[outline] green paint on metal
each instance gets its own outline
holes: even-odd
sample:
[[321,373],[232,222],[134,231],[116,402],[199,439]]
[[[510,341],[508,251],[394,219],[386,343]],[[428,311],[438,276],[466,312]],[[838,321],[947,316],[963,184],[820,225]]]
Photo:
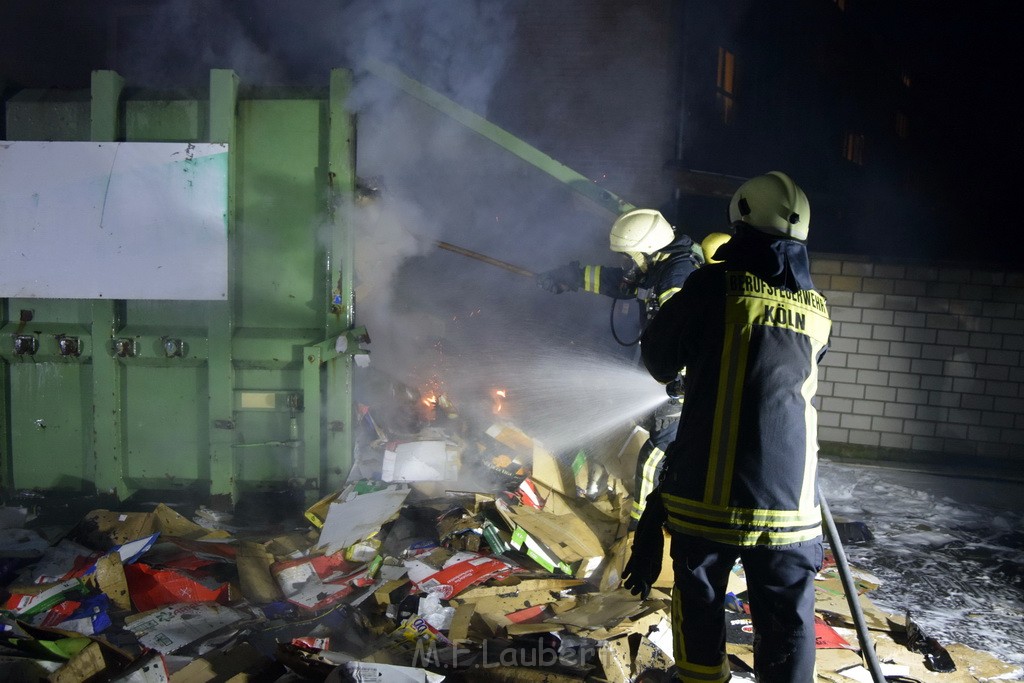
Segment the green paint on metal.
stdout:
[[295,477],[300,478],[308,503],[315,502],[322,490],[321,469],[323,443],[322,438],[323,429],[322,422],[323,414],[322,405],[323,401],[321,377],[323,372],[320,349],[317,345],[303,348],[302,387],[303,403],[302,430],[301,435],[304,445],[296,455],[300,459]]
[[37,454],[30,460],[16,459],[13,464],[13,475],[20,488],[49,488],[82,489],[85,481],[91,480],[91,472],[85,471],[85,462],[81,457],[67,458],[68,454],[80,454],[87,445],[88,438],[86,422],[88,418],[80,408],[77,397],[90,389],[91,366],[86,364],[45,362],[41,363],[32,358],[26,358],[10,364],[11,393],[19,398],[11,406],[12,439],[21,448]]
[[115,72],[106,70],[92,72],[91,86],[90,139],[94,141],[118,141],[121,135],[120,112],[121,95],[124,85],[124,79]]
[[213,69],[210,75],[210,89],[209,118],[210,142],[231,144],[235,143],[236,127],[236,115],[239,83],[240,79],[234,71],[225,69]]
[[[122,408],[123,372],[113,356],[105,353],[97,353],[93,359],[92,394],[94,438],[93,442],[94,472],[93,479],[99,493],[115,492],[119,498],[127,498],[131,492],[125,479],[125,449]],[[124,80],[113,71],[93,71],[91,85],[90,138],[95,141],[117,141],[120,135],[120,103]],[[91,341],[93,348],[104,349],[119,327],[118,303],[113,301],[94,301],[92,307]]]
[[124,104],[125,112],[125,138],[132,141],[177,142],[186,142],[207,139],[214,142],[222,141],[212,135],[208,136],[206,119],[209,113],[207,103],[193,99],[165,99],[161,100],[143,99],[126,99]]
[[[126,498],[130,492],[127,487],[124,468],[125,452],[122,408],[123,370],[111,353],[98,351],[94,356],[92,366],[92,413],[93,441],[91,450],[93,477],[97,491],[104,493],[114,492],[121,498]],[[92,323],[90,341],[93,348],[106,350],[109,342],[117,333],[120,324],[116,301],[94,301],[92,305]],[[19,459],[34,452],[27,444],[24,451],[19,450]]]
[[[10,384],[9,380],[10,366],[6,359],[0,356],[0,488],[6,490],[13,487],[13,460],[11,448],[11,427],[9,418],[10,402]],[[5,327],[9,321],[9,299],[0,298],[0,325]],[[11,337],[0,332],[0,344]]]
[[[207,325],[209,333],[210,349],[208,360],[209,409],[208,414],[210,491],[212,495],[228,495],[234,503],[239,497],[232,446],[235,441],[234,394],[235,382],[232,349],[235,316],[231,301],[207,304]],[[210,76],[210,115],[209,126],[211,141],[228,144],[228,151],[224,159],[228,190],[227,205],[227,227],[229,239],[228,292],[233,291],[235,281],[231,242],[235,235],[236,163],[236,117],[239,80],[236,74],[229,70],[212,70]]]
[[327,283],[330,298],[325,326],[325,337],[337,334],[351,326],[354,313],[354,241],[350,224],[346,224],[345,217],[350,213],[345,210],[351,205],[355,184],[354,151],[353,143],[355,132],[352,116],[345,107],[352,85],[351,73],[336,68],[331,74],[328,110],[329,115],[328,146],[328,174],[330,229]]
[[195,486],[198,481],[205,487],[209,481],[210,461],[206,444],[210,442],[209,408],[205,397],[209,395],[208,371],[204,364],[177,364],[170,362],[166,365],[126,364],[123,383],[126,399],[122,403],[124,436],[126,445],[122,467],[128,486],[132,489],[140,489],[144,481],[164,481],[163,488],[172,489]]
[[[7,140],[32,140],[77,141],[90,139],[90,91],[63,91],[37,90],[21,90],[6,102]],[[45,136],[32,131],[45,131]]]
[[446,97],[409,77],[393,66],[372,58],[366,64],[369,72],[438,110],[568,186],[573,190],[615,215],[631,210],[636,207],[577,172],[484,118],[468,110]]
[[[345,221],[354,198],[355,178],[354,119],[345,106],[353,85],[351,72],[335,68],[330,74],[328,149],[330,237],[327,258],[329,278],[326,302],[327,312],[324,330],[324,338],[331,341],[352,327],[354,315],[354,239],[352,223]],[[320,491],[339,488],[346,479],[352,466],[354,444],[353,427],[352,355],[332,356],[335,348],[320,356],[326,364],[325,414],[324,418],[326,443],[322,444],[324,464]],[[349,336],[345,349],[355,349],[359,345]]]
[[[282,337],[293,337],[293,330],[320,327],[324,313],[322,267],[318,266],[318,248],[323,238],[319,233],[325,219],[324,194],[316,169],[325,165],[326,144],[322,139],[325,102],[318,100],[244,100],[239,100],[239,139],[235,146],[237,153],[237,172],[243,180],[235,203],[237,234],[233,241],[236,327],[277,330]],[[324,338],[318,335],[304,341],[308,343]]]
[[[142,488],[199,490],[229,497],[298,483],[313,499],[343,480],[351,465],[351,359],[365,330],[352,328],[354,262],[348,211],[354,184],[354,128],[345,104],[352,77],[345,71],[332,72],[330,94],[267,91],[258,98],[239,99],[238,79],[231,71],[211,71],[209,102],[190,95],[137,91],[122,105],[122,79],[112,72],[95,72],[92,91],[71,95],[47,93],[15,103],[18,125],[7,127],[10,139],[57,139],[79,130],[68,139],[205,142],[226,142],[228,152],[213,163],[225,163],[228,181],[229,287],[227,302],[0,299],[0,342],[18,327],[19,310],[33,310],[32,333],[40,339],[40,352],[32,359],[18,357],[0,343],[0,443],[5,485],[96,489],[124,498]],[[84,353],[74,359],[60,357],[56,340],[61,333],[81,337]],[[122,358],[114,352],[115,340],[126,340],[137,355]],[[260,409],[256,396],[261,390],[277,396],[272,409]],[[167,357],[164,343],[180,339],[184,355]],[[347,338],[347,351],[337,351],[338,337]],[[32,415],[43,416],[46,428],[35,426]],[[12,412],[22,426],[11,429]]]

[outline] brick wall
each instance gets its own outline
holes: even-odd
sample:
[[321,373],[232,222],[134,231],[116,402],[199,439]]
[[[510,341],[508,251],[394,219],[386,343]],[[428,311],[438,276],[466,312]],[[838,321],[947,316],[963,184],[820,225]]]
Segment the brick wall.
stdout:
[[822,254],[811,255],[815,286],[827,296],[833,325],[830,350],[825,359],[818,393],[819,437],[823,454],[932,461],[1018,468],[1024,461],[1024,273],[956,266],[867,262],[850,256]]

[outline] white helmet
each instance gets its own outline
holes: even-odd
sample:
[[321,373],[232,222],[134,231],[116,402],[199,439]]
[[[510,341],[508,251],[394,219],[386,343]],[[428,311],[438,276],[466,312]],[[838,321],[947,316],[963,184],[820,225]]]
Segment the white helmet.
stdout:
[[776,171],[771,172],[748,180],[736,191],[731,200],[729,208],[729,218],[732,223],[741,222],[759,231],[774,235],[803,241],[807,239],[810,215],[809,203],[805,194],[787,174]]
[[615,252],[651,254],[670,244],[675,237],[674,229],[659,211],[651,209],[635,209],[622,214],[615,220],[610,233],[610,249]]

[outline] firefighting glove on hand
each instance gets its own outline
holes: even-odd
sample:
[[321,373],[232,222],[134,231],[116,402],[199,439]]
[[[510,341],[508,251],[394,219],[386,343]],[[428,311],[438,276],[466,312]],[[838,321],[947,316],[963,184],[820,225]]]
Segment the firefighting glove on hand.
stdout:
[[683,379],[681,375],[677,375],[677,377],[666,384],[666,391],[670,401],[680,405],[683,401],[684,393]]
[[639,595],[641,599],[647,599],[655,581],[660,574],[664,549],[663,526],[666,518],[666,514],[661,498],[660,490],[656,488],[648,497],[645,508],[637,526],[629,558],[623,570],[623,586],[630,591],[632,595]]
[[680,420],[682,410],[681,399],[677,401],[671,399],[661,404],[654,412],[652,416],[653,426],[654,432],[659,433],[664,432]]
[[536,280],[539,287],[552,293],[559,294],[568,291],[576,291],[582,279],[581,269],[578,260],[537,275]]

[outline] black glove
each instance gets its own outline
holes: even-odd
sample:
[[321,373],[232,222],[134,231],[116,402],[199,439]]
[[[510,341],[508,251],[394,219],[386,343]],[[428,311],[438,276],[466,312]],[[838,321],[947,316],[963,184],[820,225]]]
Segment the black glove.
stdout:
[[670,428],[674,423],[678,423],[681,417],[682,407],[681,408],[682,401],[681,397],[677,400],[671,399],[659,405],[652,415],[653,428],[652,433],[661,434]]
[[660,574],[664,549],[663,526],[666,518],[666,514],[661,498],[660,490],[657,488],[648,496],[646,506],[637,526],[628,560],[623,570],[623,586],[630,591],[632,595],[638,595],[643,599],[647,599],[654,584]]
[[568,291],[576,291],[582,279],[581,270],[579,262],[575,261],[536,275],[536,280],[539,287],[553,293],[559,294]]
[[670,401],[680,405],[683,401],[684,393],[683,377],[681,375],[677,375],[677,377],[666,384],[666,391]]

